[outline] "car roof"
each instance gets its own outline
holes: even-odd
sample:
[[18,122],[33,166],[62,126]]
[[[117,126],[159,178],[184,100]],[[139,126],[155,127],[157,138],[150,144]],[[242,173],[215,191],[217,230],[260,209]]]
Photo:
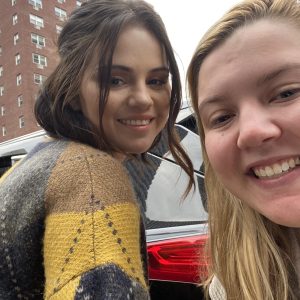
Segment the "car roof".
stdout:
[[44,130],[40,130],[26,135],[21,136],[17,138],[13,139],[0,143],[0,157],[18,155],[26,154],[33,149],[36,144],[44,140],[46,136],[47,136],[45,131]]
[[[44,140],[47,135],[44,130],[41,130],[31,133],[0,143],[0,157],[20,155],[24,155],[30,152],[34,147],[38,143]],[[183,101],[180,111],[176,120],[176,123],[179,123],[190,117],[192,114],[192,110],[188,102],[189,101]]]

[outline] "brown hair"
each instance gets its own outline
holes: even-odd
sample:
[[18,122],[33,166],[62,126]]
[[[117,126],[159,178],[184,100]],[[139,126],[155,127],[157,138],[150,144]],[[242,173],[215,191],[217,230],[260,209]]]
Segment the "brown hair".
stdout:
[[[152,6],[141,0],[91,0],[83,3],[81,7],[72,12],[58,39],[58,49],[60,57],[60,61],[57,67],[47,80],[37,100],[35,107],[35,114],[38,122],[51,136],[67,138],[79,141],[108,152],[112,151],[114,147],[108,141],[103,130],[102,118],[109,92],[112,60],[113,53],[120,33],[127,25],[138,25],[144,27],[157,39],[166,55],[167,61],[171,76],[172,84],[169,118],[166,124],[166,128],[170,149],[174,157],[190,177],[188,191],[194,183],[192,163],[178,141],[174,126],[181,104],[181,88],[179,72],[172,48],[163,23],[159,15],[154,11]],[[85,71],[96,48],[101,50],[98,65],[99,71],[99,108],[100,130],[96,129],[82,113],[73,109],[72,105],[78,101],[80,96],[80,85]],[[159,134],[152,146],[159,141],[161,134]]]

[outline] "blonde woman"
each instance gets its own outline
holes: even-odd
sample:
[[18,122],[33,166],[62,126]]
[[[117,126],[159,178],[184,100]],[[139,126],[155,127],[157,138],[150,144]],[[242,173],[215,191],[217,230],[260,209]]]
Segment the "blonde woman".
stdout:
[[300,32],[300,4],[295,0],[251,0],[242,3],[234,7],[208,31],[199,44],[191,61],[188,72],[188,80],[191,97],[198,121],[204,154],[209,215],[210,237],[211,275],[206,285],[210,299],[267,300],[300,299],[300,262],[299,258],[300,228]]

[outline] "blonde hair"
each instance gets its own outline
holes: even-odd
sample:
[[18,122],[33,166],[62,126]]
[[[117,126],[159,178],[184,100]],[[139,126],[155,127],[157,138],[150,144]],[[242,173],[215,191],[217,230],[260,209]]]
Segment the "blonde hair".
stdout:
[[196,117],[201,138],[203,155],[205,166],[205,181],[208,200],[210,240],[208,245],[211,262],[210,277],[204,285],[207,291],[209,283],[213,275],[218,277],[225,289],[228,299],[250,300],[283,300],[298,299],[296,294],[298,288],[297,275],[292,263],[293,255],[290,250],[289,228],[275,224],[258,213],[228,191],[218,180],[209,162],[204,143],[205,136],[197,107],[198,97],[198,78],[201,65],[206,56],[219,46],[234,32],[239,28],[265,18],[276,20],[282,20],[300,26],[300,6],[296,0],[248,0],[234,7],[219,20],[204,36],[197,47],[189,66],[187,76],[189,90]]

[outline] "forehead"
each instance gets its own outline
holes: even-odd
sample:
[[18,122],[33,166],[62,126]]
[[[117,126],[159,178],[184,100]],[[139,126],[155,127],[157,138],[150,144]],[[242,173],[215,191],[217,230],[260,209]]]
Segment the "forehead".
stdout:
[[[113,65],[123,65],[130,68],[141,67],[148,68],[167,67],[168,61],[164,47],[158,40],[152,32],[142,26],[133,24],[134,25],[127,25],[120,33],[118,37],[113,51],[112,62]],[[101,45],[98,45],[94,50],[90,60],[87,65],[86,73],[93,73],[97,69],[100,55],[101,55]]]
[[226,87],[226,80],[231,78],[231,76],[240,77],[244,70],[252,70],[252,77],[257,72],[267,72],[277,64],[295,62],[300,62],[300,28],[286,22],[278,20],[261,20],[251,24],[247,25],[237,30],[222,44],[210,53],[203,62],[199,74],[199,92],[201,93],[207,88],[216,89],[216,82],[220,86],[223,81]]
[[157,63],[162,64],[166,59],[165,55],[165,51],[163,51],[163,46],[154,35],[154,34],[147,29],[143,27],[135,25],[129,25],[122,30],[117,41],[113,56],[113,63],[117,63],[125,60],[130,62],[130,60],[139,61],[145,63],[149,60],[149,63]]
[[[147,29],[142,26],[133,24],[135,25],[127,25],[120,33],[117,39],[116,44],[113,51],[112,64],[128,65],[128,67],[131,63],[147,65],[151,66],[156,65],[160,67],[163,66],[167,66],[168,62],[165,49],[163,44],[159,42],[155,35]],[[94,69],[98,66],[99,57],[101,54],[101,44],[94,50],[88,65],[88,70],[90,71]]]

